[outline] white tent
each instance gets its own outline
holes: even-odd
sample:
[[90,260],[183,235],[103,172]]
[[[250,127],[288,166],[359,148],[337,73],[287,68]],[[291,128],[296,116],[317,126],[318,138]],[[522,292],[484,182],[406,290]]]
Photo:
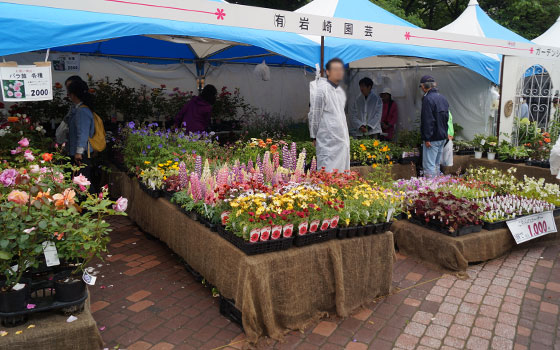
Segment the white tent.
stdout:
[[555,24],[544,33],[540,36],[532,41],[540,45],[547,46],[560,47],[560,16]]

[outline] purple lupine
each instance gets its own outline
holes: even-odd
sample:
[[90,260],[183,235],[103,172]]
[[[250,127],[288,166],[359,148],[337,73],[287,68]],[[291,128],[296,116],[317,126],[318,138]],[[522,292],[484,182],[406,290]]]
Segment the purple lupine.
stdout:
[[195,201],[199,201],[203,198],[201,184],[197,174],[194,171],[190,176],[190,193],[192,197]]
[[260,185],[264,184],[264,179],[263,174],[260,169],[261,168],[257,168],[257,173],[256,171],[255,178],[256,182]]
[[261,159],[259,154],[258,153],[256,160],[256,167],[258,167],[262,172],[263,167],[263,163],[262,159]]
[[186,166],[184,162],[181,162],[179,165],[179,170],[178,172],[179,180],[181,188],[185,188],[187,185],[189,180],[188,175],[186,168]]
[[253,163],[252,159],[250,159],[247,164],[247,166],[246,171],[249,172],[253,170]]
[[283,163],[283,167],[287,169],[289,168],[289,164],[290,160],[289,161],[290,155],[289,150],[287,146],[288,145],[284,145],[282,149],[282,155]]
[[279,153],[277,152],[273,154],[273,166],[274,170],[278,169],[279,165]]
[[295,142],[292,142],[290,152],[291,167],[290,168],[292,171],[295,170],[298,155],[297,154],[297,147]]
[[202,173],[202,157],[200,156],[196,156],[195,163],[195,168],[194,170],[196,174],[200,177]]
[[313,172],[317,171],[317,161],[315,155],[312,159],[311,164],[310,171]]

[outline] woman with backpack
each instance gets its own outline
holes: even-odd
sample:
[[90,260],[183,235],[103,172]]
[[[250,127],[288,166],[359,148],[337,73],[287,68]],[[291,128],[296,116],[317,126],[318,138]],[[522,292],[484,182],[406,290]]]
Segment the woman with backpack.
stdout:
[[89,139],[94,136],[95,128],[93,111],[93,97],[89,92],[89,86],[83,81],[74,80],[68,85],[68,95],[74,106],[68,118],[68,126],[69,130],[67,148],[73,164],[85,166],[78,172],[87,177],[93,184],[92,177],[91,155],[93,149],[90,143]]

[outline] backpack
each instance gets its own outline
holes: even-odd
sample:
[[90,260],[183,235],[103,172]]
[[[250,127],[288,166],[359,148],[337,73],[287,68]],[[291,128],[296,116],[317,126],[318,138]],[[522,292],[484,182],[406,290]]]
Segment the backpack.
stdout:
[[[89,140],[90,144],[94,150],[99,152],[103,151],[106,147],[106,135],[102,119],[100,117],[98,114],[92,111],[94,126],[94,134]],[[81,108],[89,108],[85,105],[82,105]]]

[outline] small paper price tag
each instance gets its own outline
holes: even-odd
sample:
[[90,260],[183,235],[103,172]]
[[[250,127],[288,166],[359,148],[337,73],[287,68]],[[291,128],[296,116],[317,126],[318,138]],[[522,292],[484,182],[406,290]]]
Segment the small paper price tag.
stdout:
[[390,222],[392,217],[395,210],[394,208],[390,208],[387,215],[386,222]]
[[95,285],[96,279],[98,277],[90,275],[87,271],[84,271],[83,278],[83,280],[86,284],[91,285]]
[[54,242],[50,241],[46,241],[42,243],[46,264],[47,267],[53,266],[60,265],[60,263],[56,247]]
[[483,138],[480,143],[481,143],[482,146],[484,146],[486,142],[485,138],[484,140]]

